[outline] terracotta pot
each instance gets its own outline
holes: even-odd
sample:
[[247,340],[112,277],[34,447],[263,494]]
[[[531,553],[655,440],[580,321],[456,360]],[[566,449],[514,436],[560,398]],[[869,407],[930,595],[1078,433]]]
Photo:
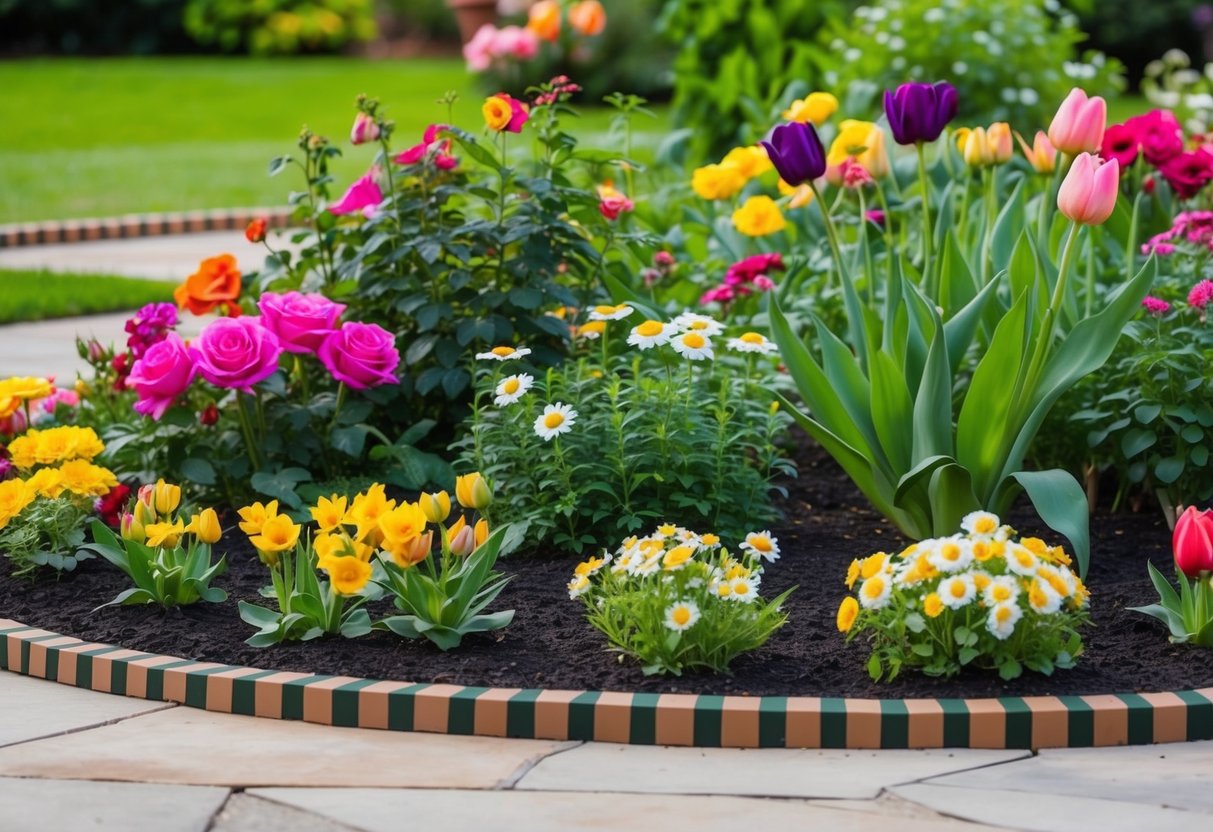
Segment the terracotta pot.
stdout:
[[462,41],[466,44],[484,24],[495,24],[497,17],[497,0],[446,0],[448,6],[455,14]]

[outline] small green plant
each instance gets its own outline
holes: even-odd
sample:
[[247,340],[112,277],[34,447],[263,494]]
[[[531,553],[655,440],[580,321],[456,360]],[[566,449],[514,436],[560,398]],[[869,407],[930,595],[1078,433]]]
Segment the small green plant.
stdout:
[[685,670],[706,669],[724,674],[735,657],[760,648],[788,619],[781,606],[795,587],[768,601],[758,595],[765,562],[779,558],[778,541],[765,531],[747,535],[737,556],[731,555],[716,534],[700,535],[667,522],[645,537],[630,537],[611,555],[592,557],[578,565],[568,586],[570,598],[584,603],[588,622],[606,636],[612,649],[640,661],[644,674],[681,674]]
[[1173,549],[1179,587],[1177,594],[1162,574],[1152,563],[1148,564],[1150,578],[1160,597],[1158,603],[1132,609],[1160,620],[1168,626],[1171,641],[1175,643],[1189,643],[1205,648],[1213,647],[1213,511],[1201,511],[1190,505],[1176,521],[1173,537]]
[[961,534],[919,541],[893,556],[882,552],[851,562],[845,583],[855,594],[844,597],[837,614],[837,626],[849,641],[865,634],[873,647],[867,666],[872,679],[894,679],[904,668],[915,668],[930,676],[951,676],[968,667],[997,670],[1003,680],[1018,677],[1025,667],[1047,675],[1055,669],[1072,667],[1083,648],[1079,628],[1089,622],[1087,591],[1080,578],[1069,569],[1070,557],[1059,547],[1050,547],[1038,538],[1014,539],[1016,533],[989,512],[978,511],[963,517]]

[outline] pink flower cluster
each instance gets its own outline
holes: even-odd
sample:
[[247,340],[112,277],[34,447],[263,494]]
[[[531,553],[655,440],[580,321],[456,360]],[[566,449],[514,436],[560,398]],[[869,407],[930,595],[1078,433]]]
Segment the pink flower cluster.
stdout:
[[1159,318],[1171,310],[1171,304],[1164,300],[1151,296],[1146,296],[1142,301],[1142,306],[1151,314]]
[[1122,172],[1126,171],[1141,157],[1158,171],[1181,199],[1193,198],[1207,184],[1213,180],[1213,154],[1202,147],[1186,151],[1183,130],[1173,113],[1163,110],[1155,110],[1130,119],[1122,124],[1109,126],[1104,134],[1100,154],[1105,159],[1118,161]]
[[216,387],[247,392],[277,371],[282,352],[315,355],[337,381],[360,390],[375,386],[398,383],[395,372],[400,360],[393,335],[377,325],[353,322],[337,323],[346,307],[318,294],[266,293],[259,300],[260,317],[220,318],[210,323],[188,347],[175,332],[150,347],[132,368],[127,382],[139,395],[135,410],[158,420],[198,375]]
[[178,314],[175,305],[170,303],[150,303],[139,309],[125,324],[125,330],[129,335],[126,346],[135,359],[142,357],[150,347],[164,339],[170,331],[178,325]]
[[396,156],[394,160],[397,164],[406,165],[417,164],[423,162],[428,158],[432,158],[434,166],[440,170],[451,170],[458,166],[458,159],[450,153],[452,144],[450,139],[439,139],[439,133],[449,129],[447,125],[439,124],[430,124],[424,132],[422,142],[407,149]]
[[551,105],[559,101],[566,101],[573,95],[583,90],[579,85],[571,81],[567,75],[560,75],[552,78],[548,83],[545,90],[536,95],[533,103],[537,106]]
[[1150,238],[1142,247],[1142,253],[1147,254],[1154,253],[1164,256],[1175,252],[1177,242],[1185,242],[1213,251],[1213,211],[1191,211],[1178,214],[1175,219],[1171,228]]
[[730,266],[721,284],[703,294],[700,299],[701,306],[715,302],[727,305],[737,299],[751,294],[755,291],[765,292],[774,289],[775,285],[769,276],[770,272],[782,271],[786,268],[779,253],[770,253],[750,256]]
[[1192,287],[1188,295],[1187,300],[1188,304],[1194,308],[1200,310],[1203,314],[1205,309],[1213,300],[1213,282],[1208,279],[1203,279]]
[[539,40],[536,34],[528,29],[512,25],[499,28],[491,24],[484,24],[463,48],[463,55],[471,72],[484,72],[497,62],[510,60],[519,61],[529,61],[537,55],[539,48]]

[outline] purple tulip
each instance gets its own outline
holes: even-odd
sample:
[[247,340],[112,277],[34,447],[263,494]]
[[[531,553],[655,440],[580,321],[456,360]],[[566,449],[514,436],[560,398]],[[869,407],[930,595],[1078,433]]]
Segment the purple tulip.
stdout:
[[793,186],[807,183],[824,175],[827,166],[825,150],[815,129],[811,124],[792,122],[775,127],[768,140],[759,142],[766,150],[770,160],[785,182]]
[[900,86],[894,91],[886,91],[884,100],[887,119],[896,142],[902,145],[909,145],[936,140],[950,121],[955,117],[958,107],[957,90],[949,82],[939,82],[933,85],[921,83],[907,83]]

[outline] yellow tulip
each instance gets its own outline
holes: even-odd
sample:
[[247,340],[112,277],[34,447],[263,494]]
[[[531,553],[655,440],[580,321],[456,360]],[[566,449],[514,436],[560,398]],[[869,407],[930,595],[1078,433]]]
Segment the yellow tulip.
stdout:
[[445,490],[434,493],[423,493],[419,500],[420,506],[428,521],[436,524],[445,522],[451,511],[451,502],[449,494]]
[[423,560],[430,555],[433,541],[433,530],[407,541],[397,542],[389,541],[385,543],[386,550],[396,564],[402,568],[410,568]]
[[827,157],[828,176],[830,170],[836,170],[849,158],[859,164],[875,179],[887,176],[890,170],[890,165],[886,149],[884,132],[878,125],[872,122],[849,119],[839,124],[839,133],[831,144]]
[[483,517],[476,522],[474,529],[474,543],[477,548],[482,545],[487,539],[489,535],[489,524]]
[[821,125],[835,113],[839,106],[838,99],[832,94],[825,92],[815,92],[802,99],[795,100],[782,114],[783,118],[789,121],[804,123],[812,123],[817,126]]
[[162,547],[172,549],[178,545],[180,537],[186,531],[183,522],[178,518],[174,523],[164,522],[150,524],[145,529],[147,537],[146,545],[152,548]]
[[274,553],[280,552],[295,547],[300,534],[301,527],[293,522],[288,515],[277,515],[264,522],[258,535],[250,537],[250,543],[261,552]]
[[322,568],[328,573],[332,589],[339,595],[353,595],[362,590],[368,583],[372,574],[372,568],[370,564],[352,556],[341,556],[328,559]]
[[457,477],[456,482],[456,496],[459,504],[466,508],[482,511],[492,503],[493,495],[488,483],[478,471],[470,474]]
[[179,506],[181,497],[181,486],[166,483],[163,479],[159,479],[153,489],[153,505],[158,515],[166,517],[171,515]]
[[193,515],[187,530],[193,533],[200,543],[213,544],[220,539],[222,531],[217,514],[213,508],[206,508],[202,512]]
[[[278,515],[278,501],[274,500],[266,504],[256,502],[249,506],[241,508],[237,512],[242,521],[238,526],[249,538],[259,535],[264,524]],[[138,504],[135,511],[138,512]]]
[[410,503],[406,502],[380,516],[378,520],[378,527],[384,541],[389,545],[399,545],[412,540],[420,536],[424,530],[427,519],[424,513],[417,503]]

